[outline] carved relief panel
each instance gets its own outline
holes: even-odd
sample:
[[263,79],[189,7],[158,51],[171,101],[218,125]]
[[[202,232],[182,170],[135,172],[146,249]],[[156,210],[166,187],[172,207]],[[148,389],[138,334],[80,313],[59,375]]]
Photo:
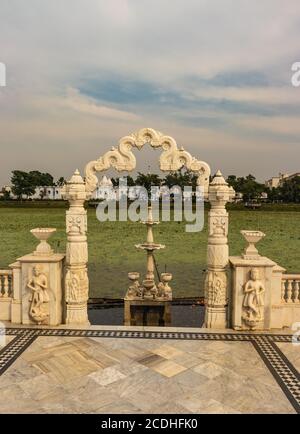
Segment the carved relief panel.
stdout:
[[210,215],[209,226],[209,235],[215,237],[227,237],[228,233],[228,216],[226,212],[224,213],[212,213],[211,211]]
[[209,271],[206,276],[205,285],[205,293],[208,306],[223,306],[227,304],[227,277],[225,272],[221,272]]
[[49,324],[49,318],[50,314],[49,303],[50,299],[49,295],[48,276],[40,267],[36,265],[32,269],[32,275],[29,279],[27,283],[27,287],[31,292],[28,300],[29,302],[29,316],[32,320],[38,324]]
[[265,287],[264,282],[260,280],[260,276],[259,269],[255,268],[251,268],[249,275],[249,280],[245,284],[243,290],[244,294],[242,310],[242,319],[245,325],[251,329],[255,329],[258,325],[264,321],[264,307],[265,303],[264,299],[265,295]]
[[86,269],[78,270],[70,270],[70,268],[67,272],[65,281],[66,301],[69,303],[78,303],[85,302],[88,298],[88,288],[89,284],[88,277]]

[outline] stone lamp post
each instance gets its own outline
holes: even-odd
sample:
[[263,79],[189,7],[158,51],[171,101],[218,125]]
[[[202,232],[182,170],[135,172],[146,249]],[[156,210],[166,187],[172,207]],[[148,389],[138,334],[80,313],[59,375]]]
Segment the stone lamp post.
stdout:
[[155,268],[154,255],[154,251],[166,248],[164,245],[154,243],[153,230],[153,225],[158,225],[159,222],[153,220],[152,208],[150,206],[148,209],[148,216],[147,221],[141,222],[147,226],[147,239],[146,243],[136,245],[135,247],[140,250],[143,250],[147,252],[147,270],[146,277],[145,281],[148,281],[149,285],[152,284],[151,288],[155,286],[154,275]]
[[208,267],[205,284],[205,302],[206,306],[205,323],[205,328],[225,329],[228,325],[227,311],[228,299],[228,284],[227,271],[229,260],[228,235],[228,214],[226,210],[226,203],[230,202],[235,196],[235,192],[233,188],[228,186],[221,172],[219,170],[210,184],[208,196],[211,204],[211,208],[209,212],[208,223],[209,231],[207,257],[207,263]]
[[62,193],[63,198],[69,201],[70,207],[66,214],[67,249],[66,254],[65,287],[65,300],[66,304],[65,321],[66,324],[88,324],[88,319],[87,310],[88,292],[89,284],[87,270],[88,257],[87,234],[87,213],[84,207],[84,204],[91,194],[87,193],[85,183],[77,169],[74,174],[64,187]]
[[159,277],[159,282],[155,282],[155,263],[154,252],[165,248],[165,245],[154,243],[153,230],[153,226],[160,223],[153,220],[152,208],[148,207],[148,219],[142,223],[146,225],[147,229],[147,242],[134,246],[138,249],[147,252],[147,268],[145,278],[140,284],[140,273],[136,272],[132,272],[128,273],[128,277],[131,282],[124,299],[124,325],[149,325],[153,326],[166,325],[170,325],[171,321],[171,310],[172,290],[168,283],[172,280],[172,274],[168,273],[161,273]]

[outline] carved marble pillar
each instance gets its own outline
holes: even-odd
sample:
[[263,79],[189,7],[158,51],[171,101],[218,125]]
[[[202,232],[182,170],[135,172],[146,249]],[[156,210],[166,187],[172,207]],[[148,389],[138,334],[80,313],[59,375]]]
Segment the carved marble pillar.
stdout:
[[207,256],[207,274],[205,284],[205,302],[206,306],[205,323],[205,328],[225,329],[228,325],[227,315],[228,297],[228,280],[227,271],[229,259],[228,238],[228,214],[226,210],[226,203],[233,199],[235,193],[232,187],[228,186],[220,171],[218,171],[209,187],[209,200],[211,204],[211,208],[209,212],[208,223],[209,232]]
[[89,284],[87,270],[88,257],[87,234],[87,213],[84,207],[84,203],[88,199],[89,195],[86,190],[85,182],[77,169],[74,174],[64,187],[62,194],[64,199],[68,200],[70,205],[69,209],[66,213],[67,248],[66,255],[65,284],[65,324],[88,324],[87,305]]

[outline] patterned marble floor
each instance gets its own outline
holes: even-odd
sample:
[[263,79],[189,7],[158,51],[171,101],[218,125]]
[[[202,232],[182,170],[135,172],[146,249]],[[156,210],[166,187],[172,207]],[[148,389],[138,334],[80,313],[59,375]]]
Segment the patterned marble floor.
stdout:
[[100,338],[86,332],[71,335],[44,335],[35,332],[17,331],[14,338],[12,329],[0,353],[3,361],[0,379],[1,413],[225,413],[294,413],[299,410],[293,401],[300,388],[293,379],[294,397],[280,383],[287,373],[280,374],[282,367],[276,368],[276,357],[282,357],[291,373],[299,379],[300,357],[300,346],[294,346],[285,338],[278,338],[276,353],[273,365],[268,362],[269,345],[274,346],[273,339],[267,340],[258,336],[255,344],[246,335],[232,339],[216,334],[209,337],[185,339],[183,335],[179,338],[168,338],[169,335],[140,335],[136,338],[117,333]]

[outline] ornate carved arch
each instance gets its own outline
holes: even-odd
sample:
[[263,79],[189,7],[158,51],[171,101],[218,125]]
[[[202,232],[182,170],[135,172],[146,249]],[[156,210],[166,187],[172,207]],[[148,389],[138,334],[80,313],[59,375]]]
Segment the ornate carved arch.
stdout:
[[176,141],[172,138],[150,128],[144,128],[135,133],[120,139],[118,148],[113,147],[97,160],[92,161],[87,164],[85,169],[86,189],[90,193],[96,189],[98,183],[98,179],[95,173],[105,171],[112,167],[120,172],[125,171],[132,172],[136,167],[136,158],[132,151],[134,147],[140,150],[145,144],[149,144],[152,148],[162,148],[163,151],[160,156],[159,161],[161,171],[176,171],[183,167],[194,172],[198,175],[198,185],[204,186],[205,190],[208,190],[209,178],[211,172],[208,164],[193,157],[183,147],[178,148]]

